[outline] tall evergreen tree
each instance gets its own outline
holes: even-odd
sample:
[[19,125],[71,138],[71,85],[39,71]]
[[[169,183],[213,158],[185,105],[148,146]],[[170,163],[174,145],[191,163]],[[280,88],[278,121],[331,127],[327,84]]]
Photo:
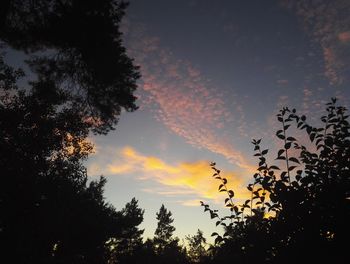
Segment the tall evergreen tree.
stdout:
[[175,231],[175,227],[172,225],[174,221],[171,211],[168,211],[163,204],[162,205],[159,211],[156,215],[156,219],[158,220],[157,227],[155,231],[155,236],[153,240],[153,244],[155,253],[155,258],[152,263],[158,263],[162,264],[169,263],[183,264],[187,263],[187,258],[185,249],[179,245],[179,240],[177,237],[173,237],[173,232]]
[[143,219],[144,210],[138,207],[138,202],[134,197],[130,202],[126,204],[124,208],[119,212],[121,217],[121,223],[123,227],[119,236],[110,238],[107,244],[108,255],[109,255],[108,263],[136,263],[140,260],[143,249],[142,235],[144,230],[139,229],[139,225],[142,223]]
[[158,220],[157,227],[155,231],[155,239],[156,243],[160,246],[162,246],[170,242],[174,231],[175,231],[175,227],[172,224],[174,220],[172,217],[172,213],[166,209],[163,203],[159,211],[156,215],[156,219]]
[[189,258],[192,263],[204,263],[206,260],[207,255],[206,248],[206,240],[204,236],[202,231],[198,229],[196,234],[192,236],[187,236],[186,239],[188,243],[188,251],[187,253]]

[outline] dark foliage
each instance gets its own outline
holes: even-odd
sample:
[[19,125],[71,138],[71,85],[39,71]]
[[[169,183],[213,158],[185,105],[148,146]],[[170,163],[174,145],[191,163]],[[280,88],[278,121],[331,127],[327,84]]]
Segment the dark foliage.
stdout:
[[207,242],[206,244],[206,239],[203,235],[202,231],[198,229],[196,234],[192,236],[187,236],[186,239],[188,242],[188,250],[187,254],[191,263],[205,263],[209,260],[208,251],[207,253],[206,248]]
[[[215,173],[213,177],[221,182],[219,190],[227,193],[228,197],[225,201],[225,205],[230,209],[231,214],[220,218],[217,211],[210,209],[208,205],[201,203],[213,219],[217,219],[216,224],[224,226],[225,232],[223,236],[214,233],[216,245],[213,249],[214,253],[214,263],[220,263],[230,259],[234,260],[238,263],[252,263],[256,262],[271,263],[349,263],[346,241],[350,234],[350,173],[349,169],[350,159],[350,138],[348,116],[344,107],[336,106],[336,99],[327,104],[327,115],[320,117],[325,126],[319,128],[313,127],[307,123],[305,116],[298,116],[295,109],[283,108],[276,117],[281,124],[281,130],[277,131],[276,135],[283,143],[283,148],[278,151],[276,160],[280,160],[285,163],[285,169],[281,170],[278,166],[268,164],[266,156],[268,149],[262,150],[260,146],[261,140],[253,140],[255,154],[259,159],[259,166],[253,182],[246,187],[251,193],[251,198],[242,204],[235,204],[233,200],[234,195],[233,191],[227,189],[227,179],[221,177],[220,172],[213,162],[212,167]],[[297,129],[305,131],[311,141],[308,147],[301,145],[296,138],[288,135],[288,128],[294,123]],[[298,157],[294,157],[291,153],[299,153]]]
[[0,112],[0,165],[2,173],[2,183],[0,189],[0,203],[1,211],[0,224],[2,248],[2,252],[12,259],[15,255],[16,263],[95,263],[103,263],[105,259],[105,242],[112,237],[121,237],[124,231],[138,225],[139,216],[121,213],[117,212],[113,207],[104,201],[103,194],[104,178],[88,183],[86,171],[81,162],[91,152],[91,145],[85,140],[89,130],[89,126],[79,118],[80,113],[74,108],[65,108],[57,109],[68,95],[49,82],[34,83],[31,92],[4,92],[1,97]]
[[179,263],[177,264],[183,263],[187,263],[186,253],[183,248],[179,245],[179,240],[177,237],[173,237],[173,232],[175,231],[175,227],[172,224],[174,220],[172,217],[172,213],[166,209],[164,205],[162,205],[159,211],[156,215],[156,219],[158,220],[157,227],[155,231],[155,236],[153,240],[153,246],[155,254],[155,258],[151,263]]
[[164,205],[162,205],[158,213],[156,218],[158,221],[157,225],[157,229],[155,231],[155,239],[161,248],[162,246],[170,242],[172,240],[173,232],[175,231],[175,227],[172,224],[174,220],[172,217],[172,213],[166,209]]
[[134,244],[142,233],[136,228],[142,221],[143,211],[138,208],[136,200],[132,200],[120,213],[103,198],[103,189],[106,181],[103,177],[95,181],[88,181],[86,170],[82,163],[92,151],[92,145],[86,140],[90,130],[100,133],[106,133],[116,124],[122,108],[131,111],[136,109],[134,93],[138,76],[137,69],[126,55],[120,39],[119,23],[127,4],[117,1],[1,1],[0,32],[1,48],[7,46],[24,51],[30,56],[28,62],[36,77],[24,89],[18,88],[19,78],[24,76],[23,71],[12,68],[6,64],[1,53],[0,60],[0,167],[1,173],[0,198],[0,226],[1,260],[7,259],[12,263],[106,263],[110,257],[110,248],[106,248],[106,241],[122,240],[129,235],[127,243]]
[[120,233],[117,237],[113,237],[108,240],[106,244],[106,248],[108,252],[108,263],[138,263],[142,262],[143,248],[142,233],[143,235],[144,230],[139,230],[138,226],[142,223],[144,211],[138,207],[138,202],[134,197],[130,202],[126,204],[124,208],[120,212],[121,216],[121,225],[123,228]]
[[37,74],[39,79],[49,79],[56,85],[70,94],[66,101],[76,106],[96,133],[106,133],[116,124],[122,108],[128,111],[132,111],[136,109],[134,92],[139,74],[131,59],[126,54],[125,48],[122,46],[119,25],[127,5],[124,1],[112,0],[40,0],[36,1],[26,0],[6,0],[1,2],[0,39],[13,48],[23,51],[32,56],[28,61],[33,72]]

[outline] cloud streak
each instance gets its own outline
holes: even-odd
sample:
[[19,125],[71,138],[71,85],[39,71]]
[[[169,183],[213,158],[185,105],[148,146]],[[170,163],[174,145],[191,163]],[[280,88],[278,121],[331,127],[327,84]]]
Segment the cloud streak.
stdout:
[[[237,111],[234,115],[227,107],[224,97],[200,71],[188,61],[177,58],[171,51],[161,47],[159,38],[147,36],[142,29],[131,30],[127,28],[128,35],[126,37],[130,53],[141,67],[142,79],[140,96],[141,100],[141,106],[150,109],[154,114],[156,119],[164,124],[170,131],[183,138],[190,144],[198,148],[203,148],[215,153],[225,156],[230,162],[244,169],[251,170],[252,168],[242,153],[237,150],[231,141],[232,131],[230,131],[231,135],[227,134],[228,128],[234,126],[238,128],[237,135],[242,135],[246,134],[243,130],[246,124],[241,112]],[[234,104],[231,109],[239,109],[239,104]]]
[[[128,174],[137,175],[137,180],[146,181],[153,181],[160,184],[160,188],[153,188],[150,190],[146,188],[142,191],[150,192],[166,196],[172,196],[189,197],[189,199],[181,200],[181,204],[189,206],[194,205],[194,201],[202,199],[221,200],[217,188],[218,182],[211,178],[212,173],[209,165],[209,161],[185,162],[181,162],[173,165],[167,163],[158,157],[143,155],[129,146],[117,151],[112,161],[104,166],[97,166],[93,163],[88,166],[88,174],[93,175],[103,174],[111,176],[114,175],[124,175]],[[237,199],[244,199],[249,197],[245,187],[246,182],[244,178],[232,172],[227,172],[224,176],[228,179],[229,185],[235,191]]]
[[349,61],[350,57],[350,18],[348,15],[350,11],[350,2],[346,0],[337,0],[329,1],[325,0],[315,1],[291,0],[281,0],[284,6],[293,10],[300,19],[305,30],[309,34],[313,41],[319,44],[323,52],[324,64],[324,74],[329,80],[331,84],[336,85],[342,84],[347,78],[350,69],[350,65]]

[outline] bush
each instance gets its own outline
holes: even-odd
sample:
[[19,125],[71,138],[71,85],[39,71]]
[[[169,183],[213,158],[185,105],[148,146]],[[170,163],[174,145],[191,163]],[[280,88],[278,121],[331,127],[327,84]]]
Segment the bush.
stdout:
[[[345,241],[349,237],[350,231],[349,225],[350,221],[350,176],[349,172],[350,159],[349,122],[346,108],[335,104],[337,100],[333,98],[326,108],[327,114],[320,119],[324,127],[317,128],[308,124],[304,115],[299,116],[294,109],[283,108],[276,117],[282,128],[276,132],[277,138],[282,141],[284,147],[278,150],[276,159],[284,164],[281,168],[268,162],[266,156],[269,150],[260,148],[261,140],[253,140],[255,155],[259,160],[257,171],[254,175],[254,180],[247,187],[252,197],[241,204],[234,203],[234,191],[227,189],[227,179],[221,176],[220,171],[215,167],[215,163],[210,164],[214,172],[213,177],[220,181],[219,190],[228,193],[224,203],[230,210],[230,215],[219,217],[218,213],[202,202],[205,211],[209,211],[211,218],[217,219],[216,224],[224,227],[225,231],[222,237],[215,232],[214,261],[218,263],[225,260],[232,259],[239,263],[252,263],[258,261],[268,263],[294,263],[298,261],[345,263],[348,258]],[[289,128],[294,125],[298,129],[306,132],[311,145],[307,147],[300,143],[298,139],[288,134]],[[292,155],[292,151],[298,155]]]

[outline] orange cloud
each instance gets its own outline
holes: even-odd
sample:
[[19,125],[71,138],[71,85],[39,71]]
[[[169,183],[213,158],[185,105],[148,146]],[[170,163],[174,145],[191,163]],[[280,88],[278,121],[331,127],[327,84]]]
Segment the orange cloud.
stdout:
[[[194,203],[189,201],[203,199],[222,200],[219,195],[217,186],[221,183],[211,177],[212,173],[211,169],[209,165],[210,161],[185,162],[181,162],[174,165],[169,164],[157,157],[142,155],[130,147],[125,147],[117,153],[114,161],[107,165],[105,171],[100,171],[100,174],[112,175],[129,174],[137,174],[139,180],[155,181],[166,188],[153,189],[151,190],[146,189],[143,191],[150,191],[161,195],[172,196],[176,195],[183,196],[191,196],[191,199],[180,202],[185,205],[193,205]],[[249,197],[245,187],[246,185],[245,177],[232,172],[228,172],[224,175],[228,180],[228,185],[235,191],[237,199],[244,199]],[[96,173],[96,164],[91,164],[88,168],[89,174],[92,171]]]

